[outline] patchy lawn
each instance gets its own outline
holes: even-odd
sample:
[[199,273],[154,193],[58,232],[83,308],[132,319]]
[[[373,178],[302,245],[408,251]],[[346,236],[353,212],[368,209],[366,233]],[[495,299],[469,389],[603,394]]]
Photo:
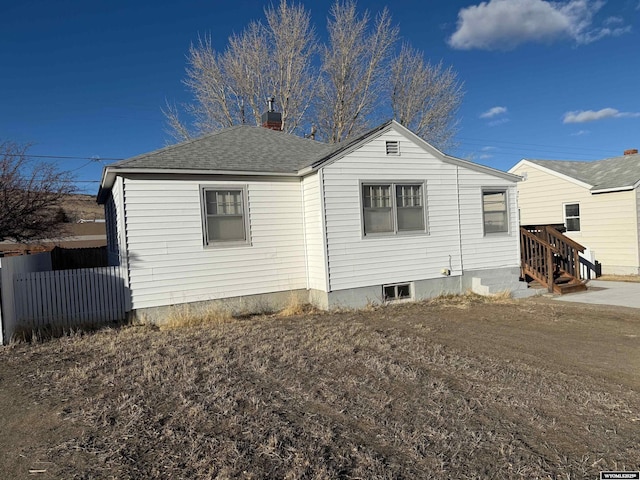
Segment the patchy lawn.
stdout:
[[599,470],[638,470],[640,463],[640,316],[637,310],[556,303],[543,299],[491,302],[478,298],[464,297],[364,311],[226,320],[205,326],[162,331],[146,327],[133,327],[63,338],[41,343],[0,348],[0,466],[5,478],[55,478],[182,479],[205,478],[416,478],[568,479],[597,478]]

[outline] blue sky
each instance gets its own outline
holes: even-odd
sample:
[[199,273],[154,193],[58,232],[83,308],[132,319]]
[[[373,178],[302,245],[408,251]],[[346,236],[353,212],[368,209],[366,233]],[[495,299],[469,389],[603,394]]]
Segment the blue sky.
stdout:
[[[434,63],[441,60],[455,69],[464,84],[465,95],[459,115],[458,147],[446,152],[506,171],[523,158],[590,160],[619,155],[628,148],[640,148],[640,0],[568,0],[553,2],[542,0],[495,0],[485,1],[437,0],[359,1],[359,8],[377,12],[387,5],[403,37]],[[178,103],[190,100],[182,83],[188,46],[200,34],[211,34],[215,49],[224,50],[230,33],[240,32],[250,20],[262,18],[265,1],[238,0],[230,2],[196,0],[170,1],[97,0],[19,1],[0,0],[0,139],[32,143],[31,155],[81,158],[40,158],[74,171],[83,193],[96,193],[102,165],[162,147],[169,141],[161,108],[167,100]],[[306,2],[319,35],[323,37],[330,1]]]

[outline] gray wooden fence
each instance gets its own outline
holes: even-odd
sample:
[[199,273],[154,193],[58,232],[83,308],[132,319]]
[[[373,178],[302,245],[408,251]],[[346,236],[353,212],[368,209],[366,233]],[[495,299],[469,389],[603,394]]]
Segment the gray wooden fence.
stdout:
[[66,328],[89,324],[98,325],[125,319],[130,303],[126,286],[120,267],[116,266],[53,271],[50,252],[20,256],[0,259],[0,295],[2,299],[0,321],[0,343],[7,343],[17,335],[24,331],[52,328]]
[[16,325],[23,328],[56,327],[71,327],[83,324],[99,324],[122,320],[125,318],[126,303],[124,283],[118,266],[25,273],[15,273],[14,281]]

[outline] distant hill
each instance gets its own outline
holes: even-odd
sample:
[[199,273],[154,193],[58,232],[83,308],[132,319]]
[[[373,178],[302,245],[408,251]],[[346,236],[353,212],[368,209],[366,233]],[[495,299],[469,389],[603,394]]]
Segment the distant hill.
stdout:
[[81,220],[99,220],[105,218],[104,210],[104,206],[97,204],[95,196],[83,194],[74,194],[68,196],[63,203],[63,209],[68,218],[69,222],[75,223]]
[[67,248],[84,248],[101,247],[107,244],[106,238],[104,206],[97,204],[95,196],[83,194],[74,194],[66,196],[61,205],[66,218],[60,238],[36,240],[25,244],[20,244],[9,241],[0,242],[0,256],[7,255],[23,254],[29,252],[33,253],[50,250],[57,246]]

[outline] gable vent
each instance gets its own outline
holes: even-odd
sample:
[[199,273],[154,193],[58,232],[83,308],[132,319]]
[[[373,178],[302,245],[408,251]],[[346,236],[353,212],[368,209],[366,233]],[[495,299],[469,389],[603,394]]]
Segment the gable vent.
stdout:
[[399,142],[397,141],[386,141],[386,154],[389,155],[399,155]]

